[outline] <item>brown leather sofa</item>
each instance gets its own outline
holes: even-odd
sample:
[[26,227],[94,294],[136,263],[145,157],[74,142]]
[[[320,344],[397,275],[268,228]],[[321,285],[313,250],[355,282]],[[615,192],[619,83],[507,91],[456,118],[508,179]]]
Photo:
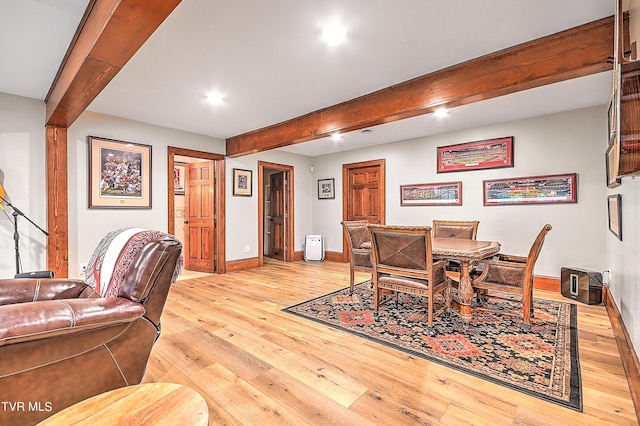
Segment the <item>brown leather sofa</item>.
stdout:
[[160,319],[181,252],[181,243],[170,235],[149,240],[140,248],[123,278],[117,297],[102,297],[81,280],[67,279],[0,279],[0,424],[23,425],[33,424],[77,402],[109,390],[141,382],[153,346],[160,334]]

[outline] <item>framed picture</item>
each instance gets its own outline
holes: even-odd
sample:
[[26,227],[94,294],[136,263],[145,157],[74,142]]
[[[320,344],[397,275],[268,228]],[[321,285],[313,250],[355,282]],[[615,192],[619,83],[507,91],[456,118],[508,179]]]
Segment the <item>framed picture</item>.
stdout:
[[608,188],[615,188],[621,184],[621,179],[617,178],[618,162],[618,154],[617,143],[614,142],[610,144],[606,151],[605,156],[606,183]]
[[235,169],[234,167],[233,172],[233,196],[252,196],[252,170]]
[[127,209],[150,209],[152,205],[151,198],[152,194],[151,175],[151,146],[91,136],[88,136],[89,167],[88,190],[88,208],[95,209],[122,208]]
[[176,162],[174,164],[174,195],[185,195],[186,163]]
[[335,187],[334,178],[330,178],[326,179],[318,179],[318,199],[335,199]]
[[577,203],[577,173],[564,174],[492,180],[487,180],[483,181],[483,197],[485,206],[497,205],[520,204]]
[[608,134],[610,142],[614,138],[617,130],[617,116],[616,112],[617,106],[617,95],[618,94],[614,93],[610,102],[608,109]]
[[458,206],[462,205],[462,182],[449,182],[445,183],[400,185],[401,206],[431,206],[454,205]]
[[500,138],[440,147],[437,148],[437,173],[454,172],[461,171],[510,167],[514,167],[513,147],[514,137],[505,137]]
[[621,216],[622,212],[621,205],[621,195],[619,194],[608,196],[608,215],[609,229],[618,239],[622,241],[622,231]]

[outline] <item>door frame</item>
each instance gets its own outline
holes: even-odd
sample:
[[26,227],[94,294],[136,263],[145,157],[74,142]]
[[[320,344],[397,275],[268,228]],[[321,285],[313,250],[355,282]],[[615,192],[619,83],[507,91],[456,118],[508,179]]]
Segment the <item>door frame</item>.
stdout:
[[284,255],[285,262],[292,262],[294,259],[294,243],[295,239],[294,234],[294,166],[262,161],[258,161],[258,258],[259,266],[264,266],[264,205],[264,169],[271,169],[286,172],[285,199],[287,204],[287,214],[285,218],[285,243],[286,247]]
[[167,151],[168,168],[167,195],[168,231],[171,235],[175,233],[175,222],[174,177],[175,155],[184,156],[214,161],[215,196],[213,201],[215,214],[214,225],[214,273],[224,274],[226,269],[225,240],[226,242],[225,211],[225,155],[183,148],[168,146]]
[[[378,194],[379,216],[381,225],[386,223],[386,180],[385,159],[379,159],[377,160],[373,160],[354,163],[343,164],[342,169],[342,205],[343,209],[342,216],[342,221],[347,220],[348,210],[349,191],[348,176],[351,170],[368,167],[378,166],[380,171],[379,177]],[[348,262],[348,254],[346,248],[348,243],[343,232],[343,262]]]

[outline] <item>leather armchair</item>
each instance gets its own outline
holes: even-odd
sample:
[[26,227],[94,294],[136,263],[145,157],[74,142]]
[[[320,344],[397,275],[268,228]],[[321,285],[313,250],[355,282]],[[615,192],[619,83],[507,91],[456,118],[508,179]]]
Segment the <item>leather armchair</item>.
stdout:
[[145,373],[147,363],[153,346],[160,334],[160,319],[171,283],[175,279],[181,253],[181,243],[173,237],[165,234],[145,242],[130,259],[131,263],[122,277],[116,297],[103,297],[83,281],[74,279],[0,279],[0,401],[13,403],[0,407],[0,424],[33,424],[79,401],[116,388],[140,383]]

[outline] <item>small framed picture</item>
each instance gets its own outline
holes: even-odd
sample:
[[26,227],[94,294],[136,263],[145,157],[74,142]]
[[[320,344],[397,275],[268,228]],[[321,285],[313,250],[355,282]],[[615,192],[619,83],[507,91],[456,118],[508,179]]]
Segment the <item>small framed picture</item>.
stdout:
[[186,163],[176,162],[174,164],[174,195],[185,195],[185,181]]
[[335,199],[335,187],[334,178],[329,178],[327,179],[322,179],[318,180],[318,199]]
[[235,169],[234,167],[233,172],[233,196],[252,196],[252,170]]
[[622,195],[618,194],[608,196],[608,215],[609,229],[618,239],[622,241],[622,231],[621,216],[622,212],[621,203],[621,196]]

